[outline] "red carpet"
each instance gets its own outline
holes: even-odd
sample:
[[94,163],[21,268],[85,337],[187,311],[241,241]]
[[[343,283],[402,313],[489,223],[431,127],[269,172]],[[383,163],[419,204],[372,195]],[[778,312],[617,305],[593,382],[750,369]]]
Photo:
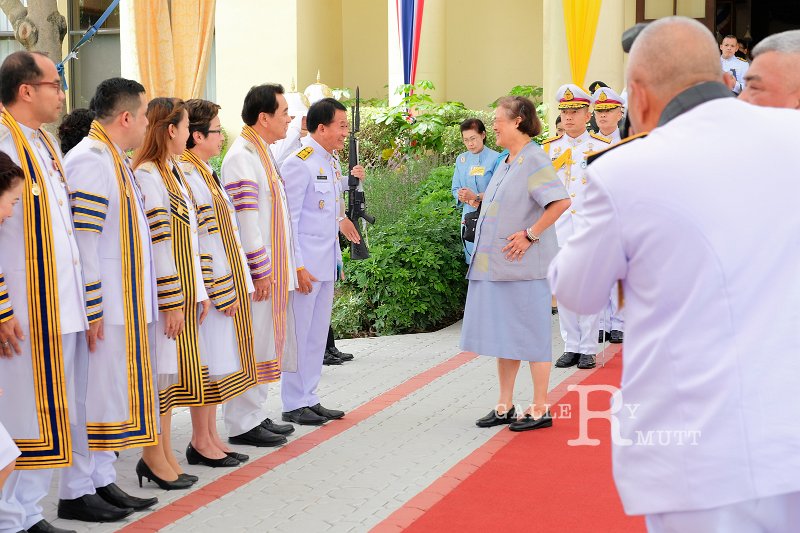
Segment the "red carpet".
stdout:
[[[589,437],[601,440],[600,446],[568,446],[567,441],[579,437],[578,392],[565,392],[564,396],[552,410],[554,416],[561,412],[560,404],[570,405],[572,416],[555,420],[552,428],[516,434],[506,430],[501,432],[437,481],[376,527],[373,531],[448,532],[522,531],[531,532],[645,532],[644,518],[625,516],[612,479],[610,450],[609,423],[603,419],[589,422]],[[584,376],[581,385],[606,384],[618,386],[621,373],[621,356],[617,355],[589,375],[580,371],[570,380],[574,383]],[[589,393],[589,410],[602,410],[608,408],[610,395],[604,392]],[[559,396],[558,391],[553,391],[552,400]],[[565,391],[568,384],[558,387]]]

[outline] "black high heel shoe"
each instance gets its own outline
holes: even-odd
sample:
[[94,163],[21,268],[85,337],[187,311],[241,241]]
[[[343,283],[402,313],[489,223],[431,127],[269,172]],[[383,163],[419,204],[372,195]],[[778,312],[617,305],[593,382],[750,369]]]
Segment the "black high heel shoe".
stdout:
[[233,457],[226,455],[222,458],[218,459],[213,459],[205,457],[196,450],[190,442],[186,449],[186,454],[187,461],[190,465],[203,464],[212,468],[221,467],[232,467],[239,466],[241,463]]
[[194,475],[183,473],[178,474],[179,479],[187,481],[192,484],[196,483],[199,479],[199,477]]
[[190,481],[179,478],[173,481],[167,481],[160,478],[153,473],[149,466],[145,463],[143,459],[140,459],[137,464],[135,469],[139,482],[139,486],[142,487],[142,478],[145,478],[149,481],[155,482],[162,490],[173,490],[189,488],[192,484]]

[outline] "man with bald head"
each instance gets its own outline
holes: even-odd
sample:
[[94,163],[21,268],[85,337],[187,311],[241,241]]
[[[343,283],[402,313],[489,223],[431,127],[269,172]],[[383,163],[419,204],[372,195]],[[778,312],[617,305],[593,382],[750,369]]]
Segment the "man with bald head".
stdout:
[[722,82],[716,43],[708,29],[692,19],[673,17],[653,21],[634,41],[627,69],[629,115],[636,131],[650,133],[619,144],[590,160],[584,207],[585,225],[567,242],[551,265],[550,282],[559,303],[578,313],[595,313],[605,307],[610,289],[619,279],[624,293],[626,320],[624,373],[616,401],[613,448],[614,477],[627,514],[645,514],[650,532],[800,532],[800,406],[795,397],[800,387],[800,358],[788,356],[774,364],[775,356],[795,347],[800,314],[800,210],[780,209],[779,221],[760,213],[775,213],[779,198],[800,196],[800,183],[779,158],[745,157],[731,168],[729,148],[718,141],[731,131],[765,131],[771,135],[751,138],[751,153],[791,153],[796,150],[796,112],[753,106],[733,98]]
[[800,109],[800,54],[800,30],[792,30],[769,36],[758,44],[753,51],[754,60],[749,70],[745,76],[746,85],[740,96],[741,99],[760,106]]

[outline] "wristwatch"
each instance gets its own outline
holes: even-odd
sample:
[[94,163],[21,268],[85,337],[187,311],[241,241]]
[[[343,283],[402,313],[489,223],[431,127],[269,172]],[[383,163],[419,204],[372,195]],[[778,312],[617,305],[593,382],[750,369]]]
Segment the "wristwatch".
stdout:
[[347,217],[343,216],[339,216],[341,217],[337,217],[336,222],[339,223],[345,219]]

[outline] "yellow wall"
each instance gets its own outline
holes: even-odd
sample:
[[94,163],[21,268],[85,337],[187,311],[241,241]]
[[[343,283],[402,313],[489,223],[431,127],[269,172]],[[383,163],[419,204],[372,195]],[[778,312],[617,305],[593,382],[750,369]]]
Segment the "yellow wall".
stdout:
[[321,81],[331,87],[342,87],[343,55],[342,0],[297,0],[296,26],[297,45],[297,86],[300,91],[316,81],[317,71],[321,76]]
[[447,46],[448,8],[452,9],[451,3],[444,0],[427,0],[424,6],[422,26],[422,31],[420,38],[418,62],[416,76],[416,81],[427,80],[432,81],[437,89],[432,94],[437,101],[443,101],[449,99],[447,91],[448,86],[447,73],[447,64],[449,59]]
[[[360,87],[362,98],[385,98],[388,75],[388,46],[387,3],[379,0],[341,0],[342,12],[342,86],[355,90],[356,85]],[[323,81],[329,83],[325,78],[323,73]]]
[[244,97],[251,86],[267,82],[282,83],[287,89],[293,77],[297,79],[297,23],[297,0],[282,0],[278,2],[265,2],[261,0],[237,0],[237,9],[230,9],[228,2],[217,2],[215,32],[217,57],[216,62],[217,100],[222,107],[220,115],[223,126],[232,134],[238,134],[241,127],[240,114]]
[[463,0],[457,3],[448,2],[446,34],[447,52],[446,70],[447,90],[446,99],[464,102],[469,108],[482,109],[516,85],[541,85],[543,81],[543,0],[498,0],[490,4],[482,0]]

